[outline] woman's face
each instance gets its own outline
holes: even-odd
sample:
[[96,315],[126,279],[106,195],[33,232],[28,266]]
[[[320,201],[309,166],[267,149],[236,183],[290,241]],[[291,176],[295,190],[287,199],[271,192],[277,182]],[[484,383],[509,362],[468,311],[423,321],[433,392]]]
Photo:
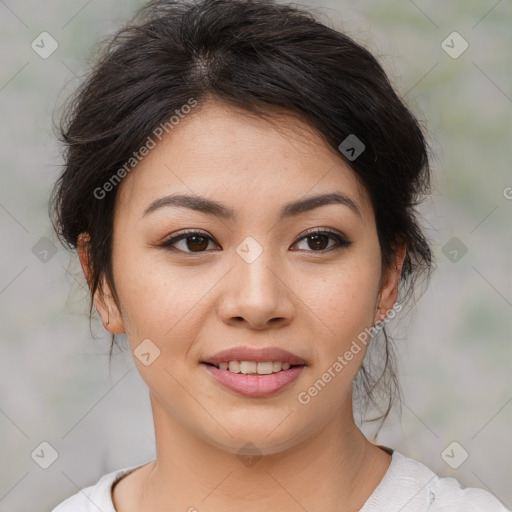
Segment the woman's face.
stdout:
[[[359,335],[378,321],[395,302],[398,270],[381,275],[381,258],[373,210],[366,194],[348,165],[302,123],[289,116],[279,118],[278,129],[266,121],[229,107],[211,103],[185,117],[119,185],[114,221],[113,273],[120,309],[107,297],[95,300],[106,328],[112,332],[125,331],[139,372],[149,388],[156,421],[182,428],[207,442],[234,454],[249,441],[262,453],[277,453],[308,439],[329,426],[337,431],[352,422],[351,408],[351,384],[363,360],[365,346],[359,342],[359,352],[352,348]],[[218,369],[204,363],[218,352],[241,347],[251,349],[276,348],[290,352],[306,364],[297,368],[258,376]],[[338,201],[310,203],[308,207],[290,206],[312,197],[338,194]],[[316,393],[307,391],[330,369],[330,377]],[[189,207],[171,203],[171,196],[189,196]],[[263,361],[279,361],[286,356],[262,354]],[[224,356],[230,360],[252,360],[248,354]],[[191,231],[194,235],[171,242],[171,237]],[[280,367],[262,364],[259,369],[264,372]],[[244,371],[252,373],[256,366],[244,364]],[[308,230],[319,230],[321,234],[305,236]],[[335,363],[344,360],[341,371]]]

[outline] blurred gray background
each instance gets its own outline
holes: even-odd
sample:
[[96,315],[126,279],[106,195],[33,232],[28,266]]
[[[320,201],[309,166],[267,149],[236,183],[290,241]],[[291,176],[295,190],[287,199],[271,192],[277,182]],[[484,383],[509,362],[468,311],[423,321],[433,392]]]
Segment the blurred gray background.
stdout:
[[[485,488],[512,508],[512,353],[511,215],[512,211],[512,83],[512,6],[510,0],[469,1],[311,1],[305,5],[314,8],[323,21],[348,33],[375,53],[411,109],[428,127],[433,152],[434,194],[421,209],[438,264],[429,287],[417,302],[416,309],[395,326],[404,399],[402,417],[393,416],[376,440],[420,461],[442,476],[455,476],[463,485]],[[60,149],[52,131],[52,119],[58,119],[59,107],[80,82],[94,54],[94,44],[128,20],[143,1],[27,1],[0,0],[0,28],[2,35],[2,64],[0,74],[0,102],[2,110],[0,216],[1,237],[0,316],[0,511],[24,512],[49,509],[109,471],[149,461],[154,455],[152,420],[147,391],[126,350],[117,350],[109,366],[109,339],[98,322],[92,326],[97,339],[92,338],[87,317],[87,296],[76,257],[66,252],[55,240],[47,214],[48,195],[61,167]]]

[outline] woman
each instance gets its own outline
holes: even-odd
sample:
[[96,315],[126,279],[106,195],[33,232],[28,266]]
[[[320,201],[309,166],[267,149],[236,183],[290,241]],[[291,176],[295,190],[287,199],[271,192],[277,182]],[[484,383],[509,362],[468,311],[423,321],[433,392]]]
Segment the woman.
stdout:
[[[114,471],[58,506],[54,512],[95,510],[124,512],[264,510],[295,511],[507,511],[498,499],[481,489],[463,489],[454,478],[440,478],[419,462],[366,439],[354,422],[353,400],[371,403],[387,392],[380,419],[388,415],[397,393],[385,323],[401,309],[418,276],[430,274],[431,254],[413,207],[429,191],[428,147],[418,122],[396,94],[375,58],[348,37],[321,24],[305,11],[267,1],[208,0],[192,3],[159,0],[147,5],[132,24],[118,33],[71,104],[61,137],[66,145],[66,166],[52,197],[55,228],[63,241],[77,250],[96,307],[107,332],[126,335],[136,365],[149,390],[156,435],[156,459],[144,465]],[[365,355],[369,349],[381,355],[375,369]]]

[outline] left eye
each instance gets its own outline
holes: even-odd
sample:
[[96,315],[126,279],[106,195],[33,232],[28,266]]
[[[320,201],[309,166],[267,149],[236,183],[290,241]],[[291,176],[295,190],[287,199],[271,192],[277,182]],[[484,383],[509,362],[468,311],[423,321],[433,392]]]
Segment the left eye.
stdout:
[[[160,246],[174,251],[176,250],[187,253],[195,253],[206,252],[210,241],[213,242],[212,238],[202,232],[194,231],[179,234],[163,242]],[[307,240],[308,246],[315,250],[309,252],[328,252],[335,249],[348,246],[352,243],[346,239],[340,234],[334,231],[322,230],[314,230],[308,232],[297,241],[294,245],[303,240]],[[183,248],[178,248],[177,243],[184,242]],[[329,245],[329,240],[334,241],[334,247]]]
[[[321,249],[307,252],[327,252],[350,245],[352,243],[336,232],[332,231],[319,230],[315,230],[309,232],[299,240],[307,240],[307,243],[310,248]],[[329,243],[329,239],[335,242],[332,246],[325,245]],[[325,248],[329,247],[329,249]]]

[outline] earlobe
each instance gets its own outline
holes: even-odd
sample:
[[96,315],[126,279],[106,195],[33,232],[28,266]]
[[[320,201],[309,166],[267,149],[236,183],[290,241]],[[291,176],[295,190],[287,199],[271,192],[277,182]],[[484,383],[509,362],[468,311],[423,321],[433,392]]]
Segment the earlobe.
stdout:
[[405,259],[407,251],[407,245],[403,242],[397,248],[394,254],[394,261],[390,268],[388,269],[382,282],[377,302],[376,314],[374,320],[374,324],[381,322],[386,316],[397,300],[398,292],[398,287],[401,275],[402,269]]
[[[103,276],[100,285],[95,291],[93,299],[95,307],[100,315],[104,328],[109,332],[113,334],[121,334],[125,332],[124,327],[120,313],[108,284]],[[86,278],[90,292],[92,290],[92,283],[91,279],[92,275],[89,258],[89,248],[90,238],[88,233],[81,233],[78,238],[78,253],[82,269]]]
[[124,325],[122,321],[121,315],[111,292],[110,288],[103,277],[103,279],[101,284],[96,291],[94,298],[94,304],[101,317],[104,328],[109,332],[113,334],[121,334],[125,332]]

